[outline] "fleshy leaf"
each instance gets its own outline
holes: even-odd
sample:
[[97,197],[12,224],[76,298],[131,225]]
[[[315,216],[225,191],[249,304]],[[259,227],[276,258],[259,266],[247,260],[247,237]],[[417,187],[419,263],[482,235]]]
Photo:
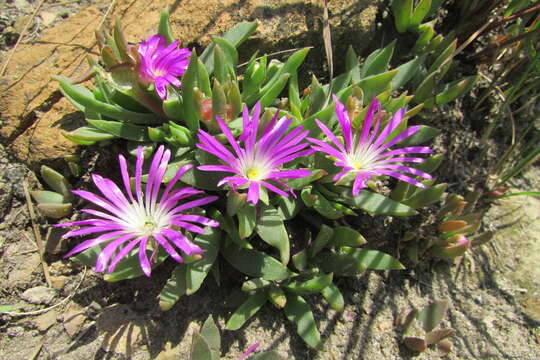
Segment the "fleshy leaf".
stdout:
[[207,342],[200,333],[194,332],[192,339],[192,344],[190,356],[190,360],[212,360],[212,351],[209,344]]
[[212,315],[209,315],[201,328],[200,333],[206,342],[209,346],[211,350],[213,360],[219,360],[219,356],[221,351],[221,341],[220,332],[213,319]]
[[255,314],[267,301],[267,296],[265,291],[259,292],[252,295],[233,313],[227,322],[226,329],[231,330],[236,330],[243,326],[245,322]]
[[290,256],[289,236],[285,227],[282,219],[276,209],[269,207],[263,207],[261,216],[257,222],[256,231],[263,241],[276,248],[279,250],[281,262],[285,265],[289,262]]
[[378,250],[360,249],[351,248],[348,251],[349,254],[354,253],[359,262],[363,264],[366,268],[376,270],[401,270],[405,268],[398,260],[391,256]]
[[200,287],[207,276],[217,257],[220,246],[220,231],[218,228],[208,227],[205,234],[200,234],[192,241],[204,251],[204,255],[202,259],[187,265],[186,278],[186,294],[190,295],[196,292]]
[[418,214],[415,210],[408,206],[390,199],[382,195],[365,190],[362,190],[359,195],[355,196],[352,195],[352,190],[343,191],[342,196],[348,204],[354,207],[359,208],[368,212],[380,215],[384,214],[385,215],[408,216]]
[[333,274],[329,273],[324,275],[316,276],[310,279],[303,281],[294,279],[287,282],[282,285],[285,289],[291,292],[298,294],[310,293],[319,292],[328,286],[332,282],[333,278]]
[[226,260],[235,268],[243,273],[253,277],[262,278],[268,280],[284,280],[295,274],[289,270],[276,259],[264,253],[251,249],[241,248],[231,243],[228,247],[223,248],[222,253]]
[[448,309],[449,304],[448,300],[440,300],[432,303],[417,314],[417,319],[422,325],[424,331],[429,332],[433,330],[442,320],[445,316]]
[[321,294],[326,300],[333,309],[338,311],[342,311],[344,307],[344,300],[343,296],[338,287],[335,284],[331,283],[329,285],[321,290]]
[[333,228],[333,235],[328,245],[330,246],[337,247],[347,246],[350,247],[361,246],[367,242],[365,238],[361,234],[349,227],[343,226],[340,226]]
[[159,295],[159,305],[161,310],[164,311],[171,309],[181,296],[185,295],[186,291],[186,264],[178,264],[172,273],[171,277],[164,286],[162,290]]
[[322,343],[320,338],[320,334],[317,328],[313,314],[308,304],[301,296],[291,294],[287,296],[287,303],[284,309],[288,320],[296,324],[296,330],[298,334],[311,348],[318,349],[322,349]]

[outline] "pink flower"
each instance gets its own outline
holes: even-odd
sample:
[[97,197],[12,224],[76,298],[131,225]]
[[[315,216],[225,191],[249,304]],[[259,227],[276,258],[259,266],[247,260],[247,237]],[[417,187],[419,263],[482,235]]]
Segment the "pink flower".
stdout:
[[79,229],[68,232],[63,238],[96,234],[100,235],[85,241],[76,246],[63,257],[67,257],[98,245],[105,245],[97,260],[95,269],[98,273],[108,268],[109,273],[113,272],[119,261],[130,253],[134,248],[138,247],[140,264],[143,271],[149,277],[151,273],[151,259],[148,258],[146,249],[153,249],[154,255],[159,246],[163,247],[172,258],[178,262],[184,261],[175,248],[188,255],[202,254],[203,250],[187,238],[181,230],[188,231],[201,234],[205,232],[204,226],[216,227],[220,225],[215,221],[206,217],[192,214],[184,214],[185,210],[204,205],[217,200],[216,196],[204,197],[179,204],[180,200],[205,192],[189,187],[172,189],[182,175],[193,166],[187,164],[181,168],[160,194],[160,187],[169,161],[172,153],[160,146],[152,159],[144,192],[142,188],[143,158],[142,146],[138,148],[135,170],[135,197],[132,190],[126,160],[123,156],[118,155],[125,193],[112,181],[95,174],[91,175],[102,196],[81,189],[72,192],[105,210],[85,209],[81,210],[96,217],[86,220],[57,224],[57,227],[79,226]]
[[154,82],[157,93],[163,101],[167,96],[167,85],[181,86],[181,81],[177,78],[183,75],[188,66],[191,53],[190,49],[184,48],[178,49],[178,40],[166,46],[166,38],[156,33],[146,40],[142,40],[138,47],[138,51],[140,58],[139,74],[142,80],[146,83]]
[[[421,126],[411,126],[390,139],[389,135],[400,125],[404,118],[405,110],[400,108],[379,134],[381,105],[375,97],[369,108],[361,131],[354,130],[344,105],[334,96],[334,100],[336,104],[336,114],[340,124],[343,140],[339,140],[327,126],[318,120],[316,120],[319,127],[330,142],[322,141],[318,139],[308,138],[313,144],[313,149],[326,153],[335,159],[335,165],[343,168],[340,172],[334,176],[334,182],[351,173],[354,179],[353,186],[353,195],[358,195],[359,191],[366,186],[367,181],[376,176],[387,175],[409,183],[421,188],[426,187],[422,183],[405,174],[407,173],[427,179],[432,179],[431,175],[412,167],[401,165],[401,163],[420,163],[426,159],[418,157],[410,157],[409,154],[422,154],[433,153],[429,147],[419,146],[414,146],[391,150],[390,148],[417,132]],[[371,130],[375,113],[379,114],[374,128]]]

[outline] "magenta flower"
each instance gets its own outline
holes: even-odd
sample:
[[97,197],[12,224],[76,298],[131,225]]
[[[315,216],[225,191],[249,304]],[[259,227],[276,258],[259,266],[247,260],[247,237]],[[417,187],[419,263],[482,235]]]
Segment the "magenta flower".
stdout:
[[[399,125],[403,121],[405,110],[399,109],[385,128],[379,133],[381,105],[375,97],[371,103],[360,132],[353,130],[348,114],[343,104],[334,96],[334,100],[336,104],[336,112],[341,128],[343,136],[342,142],[321,122],[316,120],[319,127],[331,142],[331,144],[312,138],[307,139],[315,144],[313,149],[326,153],[335,159],[335,165],[343,169],[333,177],[335,182],[349,174],[354,177],[353,188],[353,195],[358,195],[359,191],[366,186],[367,181],[376,176],[387,175],[409,183],[421,188],[426,187],[422,183],[403,173],[407,173],[429,179],[433,178],[429,174],[414,168],[402,165],[399,163],[418,163],[423,162],[424,158],[405,156],[411,154],[424,154],[433,152],[429,147],[415,146],[392,150],[390,148],[401,141],[411,136],[419,130],[421,126],[413,126],[408,128],[389,140],[389,136]],[[375,127],[371,130],[374,114],[378,114]]]
[[140,60],[139,73],[142,80],[146,83],[154,83],[157,93],[163,101],[167,98],[167,85],[171,84],[177,87],[181,87],[181,81],[177,78],[183,75],[188,66],[191,53],[190,49],[184,48],[178,49],[179,41],[177,40],[167,46],[166,39],[161,35],[157,34],[151,36],[146,40],[142,40],[138,48],[138,52],[140,56]]
[[[113,272],[118,262],[138,246],[140,265],[145,275],[150,276],[152,259],[161,245],[176,262],[184,262],[173,245],[186,255],[203,254],[202,249],[192,242],[182,233],[181,229],[200,234],[205,232],[204,226],[219,227],[217,222],[203,216],[183,213],[189,209],[207,204],[216,200],[216,196],[204,197],[179,204],[179,201],[194,195],[203,194],[203,191],[188,187],[172,189],[183,174],[193,166],[185,165],[179,170],[160,195],[160,186],[172,153],[161,145],[153,156],[144,193],[142,189],[143,157],[142,147],[138,147],[135,171],[135,197],[132,191],[126,160],[123,156],[119,155],[120,169],[127,198],[119,187],[112,181],[96,174],[92,175],[93,181],[104,197],[82,190],[72,192],[96,205],[104,210],[85,209],[81,210],[96,217],[91,219],[58,224],[54,226],[61,227],[81,226],[67,233],[62,238],[67,238],[92,234],[101,234],[76,246],[64,256],[65,258],[97,245],[106,244],[97,260],[95,270],[99,273],[107,268],[109,273]],[[150,260],[147,255],[146,249],[154,250]]]
[[314,150],[306,149],[310,144],[303,142],[309,131],[304,131],[302,126],[297,127],[285,135],[292,122],[284,116],[278,120],[278,112],[271,121],[260,129],[260,103],[258,102],[254,108],[252,118],[249,117],[248,108],[244,106],[243,117],[243,134],[236,140],[227,126],[220,117],[216,117],[216,121],[233,149],[233,153],[204,130],[199,130],[197,147],[218,157],[225,165],[202,165],[197,168],[206,171],[231,172],[234,176],[228,176],[221,180],[217,185],[229,184],[233,189],[242,188],[248,188],[247,200],[254,204],[258,203],[261,185],[265,188],[280,195],[288,197],[288,193],[277,186],[281,186],[294,196],[292,189],[281,180],[285,179],[300,178],[310,175],[308,170],[301,169],[281,170],[281,166],[299,157],[311,154]]

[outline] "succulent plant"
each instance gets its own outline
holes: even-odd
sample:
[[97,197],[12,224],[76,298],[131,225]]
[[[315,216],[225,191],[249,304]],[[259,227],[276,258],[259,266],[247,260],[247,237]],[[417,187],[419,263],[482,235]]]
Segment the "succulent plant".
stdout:
[[448,300],[435,301],[420,311],[413,309],[400,319],[398,319],[398,323],[402,326],[403,330],[402,340],[404,345],[412,351],[421,352],[426,351],[432,345],[436,345],[441,356],[446,356],[451,351],[452,343],[447,339],[455,333],[454,329],[446,328],[437,328],[444,318],[448,308]]
[[58,219],[69,216],[73,210],[73,204],[72,206],[73,196],[71,193],[71,186],[67,179],[60,173],[47,166],[43,165],[41,168],[40,173],[43,180],[52,190],[41,190],[31,191],[30,193],[34,200],[38,203],[37,207],[40,213],[45,216],[56,219]]

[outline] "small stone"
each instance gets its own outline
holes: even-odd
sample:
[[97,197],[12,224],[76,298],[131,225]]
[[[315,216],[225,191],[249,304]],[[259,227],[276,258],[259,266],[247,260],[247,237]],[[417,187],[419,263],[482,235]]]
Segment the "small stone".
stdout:
[[51,276],[50,281],[51,281],[51,285],[54,289],[58,290],[62,290],[65,286],[66,283],[68,279],[68,277],[64,276]]
[[20,336],[24,333],[24,328],[20,326],[12,326],[14,327],[9,327],[6,332],[9,337],[13,337]]
[[33,322],[39,331],[43,332],[50,328],[51,326],[55,324],[57,319],[57,315],[56,311],[52,310],[40,315],[33,319]]
[[63,319],[64,327],[68,335],[72,338],[78,334],[82,327],[86,319],[83,309],[77,305],[72,303],[64,314]]
[[51,305],[53,302],[57,294],[57,292],[55,289],[44,286],[39,286],[27,290],[21,294],[21,298],[26,301],[33,304],[40,304]]
[[42,21],[42,25],[44,26],[48,26],[52,24],[55,20],[57,16],[58,15],[52,12],[51,12],[44,11],[40,13],[40,16]]

